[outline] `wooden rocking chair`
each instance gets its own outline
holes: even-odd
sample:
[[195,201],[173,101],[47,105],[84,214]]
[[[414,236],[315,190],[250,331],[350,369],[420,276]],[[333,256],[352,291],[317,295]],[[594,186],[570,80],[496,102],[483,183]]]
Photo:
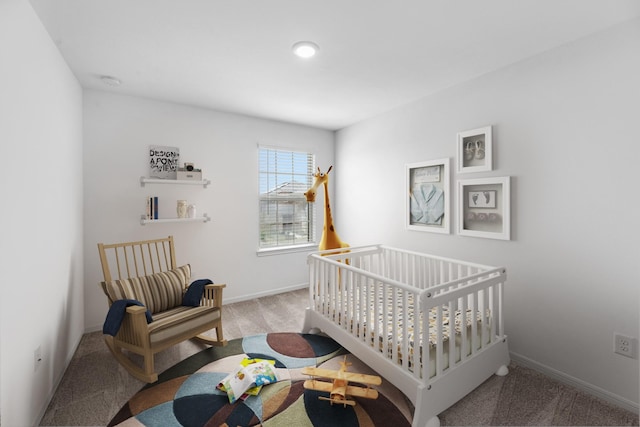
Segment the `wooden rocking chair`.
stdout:
[[[115,316],[121,323],[114,336],[104,333],[105,342],[117,361],[133,376],[148,383],[157,382],[158,376],[154,369],[154,354],[183,341],[194,338],[209,345],[224,346],[228,342],[223,339],[221,312],[223,284],[203,284],[202,297],[199,293],[193,305],[183,305],[183,297],[191,282],[191,269],[189,264],[180,267],[176,266],[173,236],[161,239],[113,244],[97,244],[104,276],[101,287],[107,297],[110,311],[107,319],[112,320],[112,308],[119,308],[123,314]],[[138,366],[122,350],[126,350],[143,356],[143,367]],[[215,328],[216,339],[201,334]],[[148,324],[147,309],[153,320]],[[190,297],[193,303],[193,293]]]

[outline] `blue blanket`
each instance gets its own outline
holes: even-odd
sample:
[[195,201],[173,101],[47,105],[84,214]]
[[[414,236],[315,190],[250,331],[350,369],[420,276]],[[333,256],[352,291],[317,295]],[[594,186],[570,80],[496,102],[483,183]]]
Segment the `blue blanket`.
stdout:
[[[103,334],[107,334],[113,336],[115,336],[119,330],[125,314],[127,307],[135,305],[145,307],[142,303],[133,299],[116,300],[111,306],[107,314],[103,327]],[[150,311],[147,309],[145,313],[147,323],[151,323],[153,320]]]
[[183,297],[182,306],[192,306],[196,307],[200,305],[200,301],[201,301],[204,290],[205,285],[214,283],[209,279],[200,279],[191,283]]

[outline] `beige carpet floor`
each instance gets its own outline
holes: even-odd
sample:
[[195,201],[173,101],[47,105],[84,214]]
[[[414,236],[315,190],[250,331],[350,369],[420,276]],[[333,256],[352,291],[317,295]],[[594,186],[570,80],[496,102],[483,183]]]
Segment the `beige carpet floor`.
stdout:
[[[568,426],[608,426],[639,425],[638,415],[615,406],[549,378],[530,369],[511,363],[509,376],[502,377],[493,376],[459,402],[440,415],[441,425],[476,426],[484,425],[531,426],[563,425]],[[101,332],[94,332],[84,336],[41,422],[41,426],[105,426],[120,409],[144,384],[132,377],[114,361],[103,341]],[[301,330],[308,295],[306,289],[227,305],[223,309],[224,334],[227,340],[255,334],[275,332],[297,332]],[[191,355],[203,350],[206,346],[193,342],[185,342],[156,355],[156,368],[159,373]]]

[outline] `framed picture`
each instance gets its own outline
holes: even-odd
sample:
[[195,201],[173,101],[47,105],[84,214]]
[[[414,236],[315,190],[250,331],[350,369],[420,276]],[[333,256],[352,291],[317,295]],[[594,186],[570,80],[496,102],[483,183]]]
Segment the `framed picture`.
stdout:
[[457,173],[466,173],[488,171],[492,171],[492,130],[491,126],[481,128],[457,133]]
[[406,165],[406,195],[407,193],[405,220],[406,228],[410,230],[450,234],[450,217],[449,158],[441,159]]
[[459,235],[506,240],[510,240],[510,177],[492,177],[488,178],[462,180],[458,180],[458,212],[457,231]]
[[468,205],[472,208],[496,208],[496,196],[497,192],[494,190],[489,190],[485,191],[469,191]]
[[179,161],[179,147],[157,146],[149,146],[149,178],[170,179],[176,180]]

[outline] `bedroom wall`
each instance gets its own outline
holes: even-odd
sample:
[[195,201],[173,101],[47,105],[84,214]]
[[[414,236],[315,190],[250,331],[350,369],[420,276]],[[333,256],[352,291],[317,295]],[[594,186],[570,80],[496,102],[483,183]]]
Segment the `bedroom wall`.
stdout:
[[[80,340],[84,329],[82,224],[82,90],[28,2],[24,0],[3,0],[0,4],[0,134],[3,164],[0,170],[0,189],[2,233],[0,240],[3,276],[1,286],[0,407],[3,424],[9,426],[30,426],[38,423]],[[34,350],[41,347],[43,360],[34,372]]]
[[[343,239],[353,245],[379,242],[400,247],[488,264],[506,266],[509,274],[506,290],[506,325],[514,358],[635,411],[638,407],[638,361],[613,353],[613,333],[620,332],[638,338],[639,319],[637,219],[640,208],[636,180],[640,151],[638,132],[640,56],[640,20],[636,20],[574,42],[407,105],[338,132],[336,141],[335,196],[336,223]],[[452,161],[452,220],[457,221],[456,179],[490,176],[512,176],[512,240],[504,241],[405,230],[405,164],[447,157]],[[493,125],[494,171],[475,174],[455,174],[456,132]]]
[[[227,283],[223,299],[230,302],[302,287],[308,282],[305,252],[257,257],[258,221],[258,202],[257,149],[259,144],[311,151],[315,153],[317,165],[330,165],[334,157],[334,132],[140,98],[89,90],[84,94],[85,182],[85,273],[86,330],[100,330],[107,311],[107,302],[98,285],[102,275],[96,246],[98,242],[112,243],[122,241],[139,240],[174,235],[178,264],[191,263],[194,278],[209,278],[218,283]],[[212,183],[207,188],[187,186],[149,185],[142,188],[139,182],[140,176],[148,176],[148,148],[151,144],[179,147],[181,162],[192,161]],[[207,223],[179,223],[140,225],[140,215],[145,212],[145,199],[149,194],[160,197],[160,217],[176,217],[176,200],[185,199],[196,205],[199,212],[206,212],[213,219]],[[322,225],[322,211],[317,209],[319,237]]]

